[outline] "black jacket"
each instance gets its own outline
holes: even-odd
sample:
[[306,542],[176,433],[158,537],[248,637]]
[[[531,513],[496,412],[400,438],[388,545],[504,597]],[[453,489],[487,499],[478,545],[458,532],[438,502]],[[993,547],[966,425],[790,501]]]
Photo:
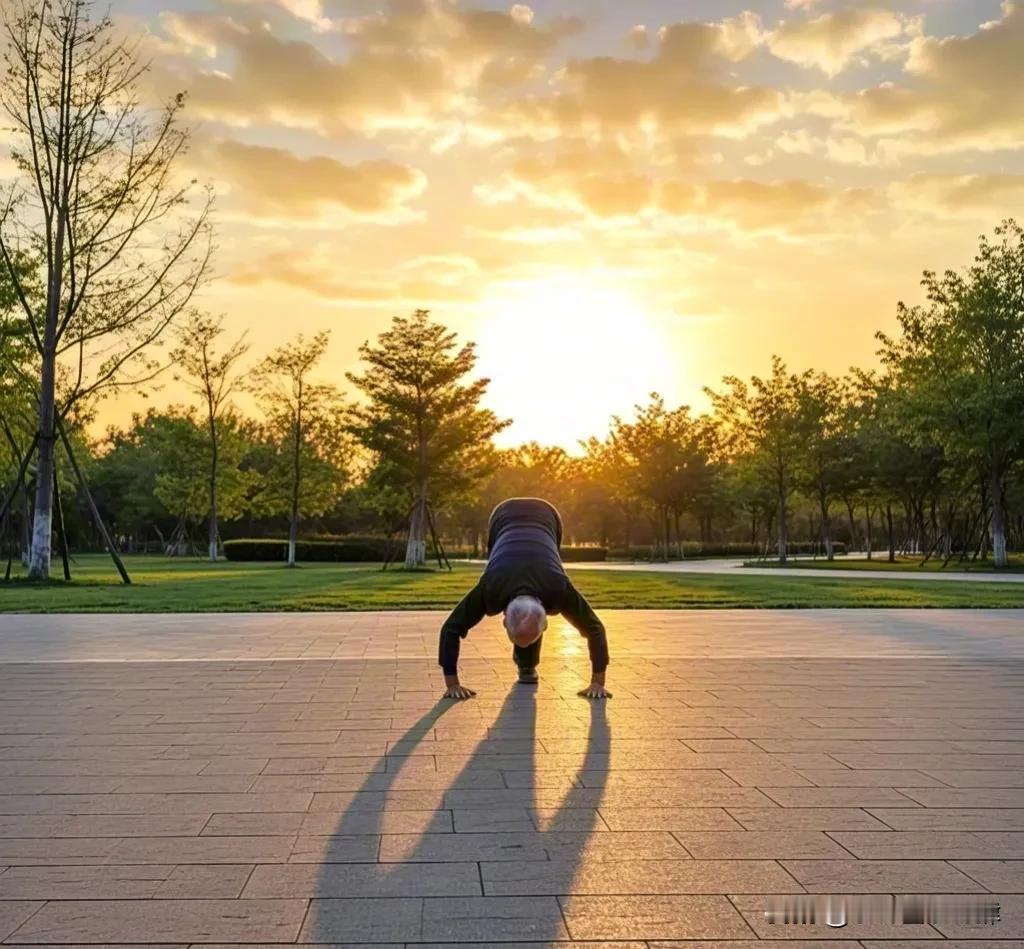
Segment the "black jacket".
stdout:
[[513,597],[528,594],[539,599],[549,614],[561,614],[587,638],[593,671],[603,672],[609,661],[605,628],[586,601],[573,586],[562,565],[559,550],[562,538],[562,524],[557,510],[545,500],[517,497],[501,502],[491,514],[488,540],[489,560],[479,582],[462,600],[442,626],[439,647],[439,663],[447,676],[456,674],[461,639],[485,616],[503,612]]

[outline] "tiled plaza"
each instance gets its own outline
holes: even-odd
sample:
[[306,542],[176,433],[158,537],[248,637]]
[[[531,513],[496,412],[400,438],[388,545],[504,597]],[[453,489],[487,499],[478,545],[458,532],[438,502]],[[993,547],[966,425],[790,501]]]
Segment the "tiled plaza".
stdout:
[[[608,704],[576,698],[587,674],[585,642],[558,619],[546,635],[539,687],[516,686],[506,638],[494,619],[473,631],[463,647],[463,679],[479,696],[461,705],[442,700],[436,648],[438,613],[0,617],[0,943],[32,946],[489,945],[726,949],[781,946],[906,949],[933,941],[975,949],[1024,946],[1024,613],[1018,611],[606,611],[612,657]],[[764,919],[767,897],[800,894],[971,895],[1000,902],[1003,921],[991,927],[944,922],[782,925]]]

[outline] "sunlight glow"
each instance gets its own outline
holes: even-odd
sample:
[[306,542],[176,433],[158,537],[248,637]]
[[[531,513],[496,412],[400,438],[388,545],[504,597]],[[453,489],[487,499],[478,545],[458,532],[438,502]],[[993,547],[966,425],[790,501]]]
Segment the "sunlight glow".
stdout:
[[501,416],[515,420],[498,441],[510,446],[529,440],[558,445],[578,454],[577,439],[606,431],[612,413],[629,415],[632,405],[645,402],[651,390],[668,388],[676,371],[672,364],[670,341],[635,296],[598,274],[576,274],[549,280],[537,279],[497,286],[483,302],[478,342],[480,372],[492,379],[486,402]]

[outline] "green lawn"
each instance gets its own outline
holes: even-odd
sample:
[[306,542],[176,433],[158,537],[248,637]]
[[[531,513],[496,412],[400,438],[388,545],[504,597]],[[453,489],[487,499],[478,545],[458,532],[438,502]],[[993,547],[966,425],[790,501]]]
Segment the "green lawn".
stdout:
[[[0,612],[162,612],[421,609],[450,609],[477,578],[479,566],[459,565],[454,572],[382,572],[375,565],[308,564],[292,569],[276,564],[207,563],[202,561],[137,556],[125,558],[135,584],[122,587],[109,560],[99,555],[79,556],[73,584],[57,582],[42,586],[18,581],[0,585]],[[577,585],[596,608],[848,607],[1024,607],[1024,584],[892,581],[762,576],[721,576],[590,570],[583,567],[569,569]]]
[[952,560],[943,568],[941,559],[933,558],[922,566],[920,557],[908,556],[897,556],[895,563],[889,563],[887,551],[877,552],[872,560],[839,557],[830,563],[825,559],[793,558],[784,565],[773,560],[747,561],[744,566],[768,567],[783,570],[791,568],[852,571],[898,571],[910,573],[933,572],[967,572],[992,573],[996,572],[1024,573],[1024,554],[1010,554],[1008,567],[997,571],[990,559],[976,562]]

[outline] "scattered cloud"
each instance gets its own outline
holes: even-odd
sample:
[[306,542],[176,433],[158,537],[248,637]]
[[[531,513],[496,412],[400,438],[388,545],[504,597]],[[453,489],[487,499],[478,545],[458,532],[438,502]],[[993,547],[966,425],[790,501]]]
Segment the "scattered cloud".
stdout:
[[1001,18],[981,25],[975,33],[942,37],[921,35],[911,39],[906,65],[907,81],[883,83],[847,98],[849,125],[864,134],[900,136],[902,140],[887,143],[895,153],[916,153],[938,149],[953,150],[965,148],[987,150],[1019,148],[1024,140],[1024,6],[1017,2],[1004,2]]
[[257,215],[302,218],[317,217],[326,210],[339,207],[358,215],[371,216],[387,215],[421,193],[427,184],[423,174],[410,166],[380,160],[347,164],[325,156],[302,157],[283,149],[222,140],[199,150],[199,161],[207,171],[214,174],[244,211]]
[[889,190],[894,204],[906,209],[943,217],[962,217],[979,218],[985,221],[995,220],[1013,209],[1024,209],[1024,174],[1004,174],[1000,173],[957,175],[918,173],[891,185]]
[[845,8],[806,20],[790,20],[782,23],[770,36],[769,47],[775,56],[802,66],[817,68],[830,77],[838,75],[859,55],[870,51],[881,43],[905,35],[910,21],[888,9],[870,6]]

